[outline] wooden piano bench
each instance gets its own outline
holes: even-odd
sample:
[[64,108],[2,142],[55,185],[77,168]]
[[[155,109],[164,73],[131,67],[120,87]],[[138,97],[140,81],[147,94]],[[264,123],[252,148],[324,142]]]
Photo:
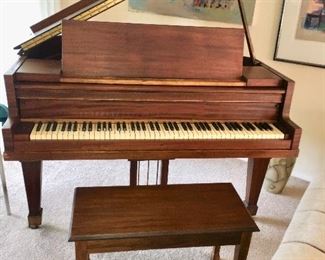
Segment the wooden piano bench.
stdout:
[[256,225],[232,185],[228,183],[202,184],[155,186],[121,187],[103,187],[75,188],[74,201],[69,241],[75,242],[76,260],[89,260],[89,254],[98,253],[137,250],[205,246],[215,246],[213,259],[219,259],[219,250],[221,245],[236,245],[234,259],[246,259],[250,243],[252,232],[259,231]]

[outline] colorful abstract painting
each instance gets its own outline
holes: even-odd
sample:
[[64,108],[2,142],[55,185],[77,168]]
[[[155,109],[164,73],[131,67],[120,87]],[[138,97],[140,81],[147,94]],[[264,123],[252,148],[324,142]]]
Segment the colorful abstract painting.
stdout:
[[[184,17],[193,19],[210,20],[223,22],[230,23],[236,23],[240,24],[242,23],[238,6],[237,0],[129,0],[129,10],[134,11],[138,11],[155,13],[164,15]],[[246,13],[248,23],[251,24],[252,23],[255,5],[255,0],[246,0],[243,1]]]
[[317,41],[325,42],[325,0],[302,0],[299,18],[296,35],[296,38],[304,40]]

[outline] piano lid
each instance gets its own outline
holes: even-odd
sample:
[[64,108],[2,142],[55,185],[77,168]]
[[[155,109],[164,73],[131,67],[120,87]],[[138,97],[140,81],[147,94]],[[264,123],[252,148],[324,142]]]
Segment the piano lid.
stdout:
[[74,4],[30,27],[35,34],[34,37],[22,43],[13,49],[20,49],[19,55],[24,55],[35,47],[55,38],[57,36],[62,34],[62,20],[67,19],[67,20],[86,21],[107,10],[124,1],[125,0],[82,0]]
[[[50,46],[56,45],[62,33],[62,20],[67,20],[86,21],[126,0],[82,0],[37,23],[31,26],[31,30],[35,33],[34,37],[22,43],[13,49],[19,49],[18,55],[29,55],[36,58],[44,51],[35,50],[39,45],[41,50]],[[241,0],[237,0],[244,29],[250,57],[249,64],[254,65],[258,63],[255,59],[253,48],[247,23],[244,7]],[[47,57],[52,57],[59,56],[57,52],[56,54],[52,51]],[[61,50],[61,46],[54,49],[56,50]]]

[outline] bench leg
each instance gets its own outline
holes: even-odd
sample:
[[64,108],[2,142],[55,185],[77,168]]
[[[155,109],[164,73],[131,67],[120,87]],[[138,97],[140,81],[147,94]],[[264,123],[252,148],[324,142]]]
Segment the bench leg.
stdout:
[[220,260],[220,246],[216,246],[214,247],[213,260]]
[[83,242],[75,242],[75,248],[76,260],[89,260],[89,254],[87,250],[87,242],[81,241]]
[[241,240],[239,245],[236,245],[235,249],[234,260],[243,260],[247,259],[248,251],[250,246],[251,236],[252,238],[252,233],[250,232],[243,232],[241,236]]

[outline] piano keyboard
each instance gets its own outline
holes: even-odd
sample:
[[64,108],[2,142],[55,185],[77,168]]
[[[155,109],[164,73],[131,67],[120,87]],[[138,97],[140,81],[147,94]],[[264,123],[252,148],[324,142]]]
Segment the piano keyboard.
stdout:
[[78,122],[74,121],[54,122],[43,122],[35,123],[32,131],[30,135],[30,140],[172,140],[189,139],[189,140],[204,139],[284,139],[284,135],[273,123],[259,122],[206,122],[202,121],[192,122],[183,122],[167,121],[163,122],[157,121],[137,121],[129,122],[123,121],[115,122]]

